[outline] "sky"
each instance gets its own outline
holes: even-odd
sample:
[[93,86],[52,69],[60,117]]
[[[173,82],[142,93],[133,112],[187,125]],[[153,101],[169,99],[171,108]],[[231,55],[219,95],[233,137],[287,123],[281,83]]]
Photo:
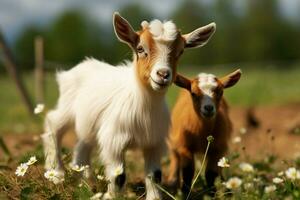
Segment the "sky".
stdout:
[[[78,8],[86,12],[93,19],[101,24],[106,24],[111,23],[112,13],[119,10],[124,6],[132,2],[140,4],[150,9],[154,17],[165,19],[175,10],[182,0],[151,0],[151,4],[148,0],[0,0],[0,28],[5,35],[9,42],[12,42],[14,39],[26,25],[33,24],[42,25],[46,25],[66,9]],[[299,16],[300,2],[299,0],[280,0],[281,12],[288,18],[292,20]],[[238,7],[242,8],[243,4],[246,0],[233,0]],[[211,4],[214,0],[198,0],[205,4]]]

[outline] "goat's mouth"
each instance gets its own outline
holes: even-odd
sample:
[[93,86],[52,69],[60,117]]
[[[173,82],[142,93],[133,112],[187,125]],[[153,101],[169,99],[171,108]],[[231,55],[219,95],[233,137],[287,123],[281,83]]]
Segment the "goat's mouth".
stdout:
[[150,76],[151,81],[157,86],[158,86],[158,89],[162,89],[168,87],[169,83],[168,81],[164,82],[160,82],[156,81]]
[[209,112],[203,111],[205,112],[201,112],[201,115],[205,118],[210,119],[208,118],[213,118],[215,114],[215,112]]

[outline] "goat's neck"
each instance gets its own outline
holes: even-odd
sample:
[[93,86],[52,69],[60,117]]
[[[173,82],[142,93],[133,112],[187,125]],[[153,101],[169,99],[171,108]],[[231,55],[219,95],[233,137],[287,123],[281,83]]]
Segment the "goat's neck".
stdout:
[[212,118],[210,118],[208,119],[201,116],[200,117],[200,118],[203,123],[203,128],[204,128],[206,133],[211,134],[212,134],[213,130],[214,131],[216,125],[216,121],[218,120],[216,120],[218,116],[217,115]]

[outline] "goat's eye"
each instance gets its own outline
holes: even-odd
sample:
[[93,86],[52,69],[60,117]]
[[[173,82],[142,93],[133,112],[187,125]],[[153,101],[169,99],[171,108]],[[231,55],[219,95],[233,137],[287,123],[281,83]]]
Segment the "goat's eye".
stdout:
[[223,94],[223,90],[219,90],[216,92],[217,98],[221,98]]
[[142,46],[138,46],[137,49],[137,53],[143,53],[144,52],[144,48]]

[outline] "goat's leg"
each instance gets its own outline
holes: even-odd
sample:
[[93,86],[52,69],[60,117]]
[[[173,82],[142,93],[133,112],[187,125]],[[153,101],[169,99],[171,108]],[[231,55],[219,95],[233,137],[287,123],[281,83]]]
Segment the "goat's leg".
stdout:
[[146,200],[154,200],[161,199],[161,193],[156,184],[160,184],[162,176],[160,160],[163,153],[163,149],[160,147],[152,147],[154,148],[149,148],[143,149],[143,153],[145,162],[145,172],[146,178],[145,176],[146,194]]
[[112,155],[106,154],[111,157],[109,162],[106,162],[105,167],[105,171],[106,177],[109,181],[108,190],[104,195],[104,199],[111,199],[120,196],[121,193],[126,180],[125,165],[124,159],[124,155],[122,152],[122,155],[117,155],[119,156],[114,155],[110,154]]
[[105,167],[105,171],[106,177],[109,181],[108,190],[104,195],[104,199],[112,199],[116,197],[120,196],[121,193],[126,180],[125,167],[125,151],[128,144],[128,139],[125,134],[106,134],[99,138],[99,142],[101,150],[101,159],[103,160]]
[[180,184],[180,158],[176,150],[172,149],[170,151],[170,171],[167,182],[168,188],[169,186],[171,191],[172,189],[172,193],[175,194]]
[[194,161],[194,155],[188,151],[187,151],[180,153],[180,164],[182,172],[183,183],[181,189],[184,197],[185,199],[190,191],[192,182],[194,175],[195,166]]
[[83,174],[86,178],[90,177],[91,169],[90,161],[91,157],[91,153],[92,153],[95,142],[93,141],[86,141],[80,138],[76,145],[74,152],[72,164],[74,166],[78,165],[79,167],[82,166],[89,166],[89,168],[85,170]]
[[68,119],[65,114],[64,116],[64,111],[58,109],[56,110],[51,111],[46,115],[45,126],[45,132],[42,136],[44,146],[45,162],[45,168],[48,169],[55,169],[62,172],[63,170],[63,163],[61,159],[61,142],[63,135],[68,127]]
[[[207,186],[210,192],[210,194],[214,194],[215,190],[214,184],[216,177],[220,176],[221,174],[221,168],[217,166],[218,160],[223,157],[225,153],[224,150],[212,149],[210,149],[208,156],[208,160],[205,175]],[[226,149],[225,147],[224,149]]]

